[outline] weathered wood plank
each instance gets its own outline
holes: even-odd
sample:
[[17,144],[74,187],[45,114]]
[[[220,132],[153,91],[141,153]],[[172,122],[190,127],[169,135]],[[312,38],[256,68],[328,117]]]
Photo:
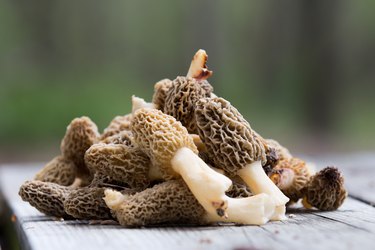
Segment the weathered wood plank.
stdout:
[[[19,198],[17,194],[18,188],[23,181],[33,177],[37,169],[29,166],[10,166],[0,168],[0,188],[6,200],[17,217],[15,224],[22,239],[25,249],[100,249],[104,248],[115,249],[240,249],[315,249],[372,249],[375,244],[375,208],[354,199],[348,199],[338,212],[307,212],[299,208],[290,210],[293,215],[286,221],[269,223],[263,226],[231,226],[209,227],[167,227],[132,229],[123,228],[119,226],[89,225],[89,221],[56,221],[50,217],[44,216]],[[351,181],[351,176],[346,178]]]
[[345,184],[351,196],[361,200],[371,205],[375,206],[375,153],[359,153],[358,154],[336,155],[329,155],[316,157],[312,157],[302,156],[303,159],[308,159],[312,162],[316,163],[318,169],[328,166],[337,166],[343,173],[345,177]]

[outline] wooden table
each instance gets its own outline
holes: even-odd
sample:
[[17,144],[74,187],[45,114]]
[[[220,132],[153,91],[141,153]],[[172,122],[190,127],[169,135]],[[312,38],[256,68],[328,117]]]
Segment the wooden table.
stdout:
[[43,250],[48,249],[58,250],[75,249],[174,249],[318,249],[375,249],[375,154],[342,155],[321,157],[316,161],[318,168],[334,163],[342,169],[346,178],[346,183],[350,196],[338,211],[330,212],[306,211],[300,208],[296,208],[289,211],[287,221],[271,222],[263,226],[230,226],[208,227],[168,227],[128,229],[115,225],[90,225],[88,221],[58,221],[54,218],[45,216],[26,203],[21,201],[17,193],[19,187],[24,180],[31,179],[35,173],[43,164],[21,165],[9,165],[0,167],[0,187],[3,198],[9,211],[6,220],[13,220],[12,224],[16,230],[19,243],[23,249]]

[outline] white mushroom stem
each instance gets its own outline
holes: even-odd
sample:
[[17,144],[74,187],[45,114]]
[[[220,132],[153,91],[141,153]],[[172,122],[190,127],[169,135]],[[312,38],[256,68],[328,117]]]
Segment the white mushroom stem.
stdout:
[[181,148],[176,153],[171,162],[173,169],[180,174],[191,191],[198,201],[205,209],[210,214],[224,216],[227,204],[227,198],[225,192],[232,185],[232,181],[227,177],[213,170],[191,150],[187,148]]
[[249,187],[253,194],[258,194],[265,193],[271,196],[271,197],[275,203],[276,207],[275,215],[272,217],[275,219],[283,219],[285,216],[285,205],[289,200],[271,180],[266,174],[263,169],[260,160],[251,164],[249,164],[242,169],[238,171],[238,175],[242,178]]
[[191,63],[189,70],[186,77],[190,77],[201,80],[204,80],[210,77],[213,73],[212,71],[208,70],[206,64],[208,57],[208,56],[205,50],[201,49],[197,51],[192,60]]
[[227,221],[217,215],[207,215],[208,221],[215,222],[232,222],[236,223],[245,224],[261,225],[267,223],[271,218],[272,220],[275,209],[275,205],[269,195],[265,194],[259,194],[254,196],[245,198],[227,198],[228,202],[228,207],[226,211],[228,216]]
[[104,191],[104,195],[103,199],[108,207],[109,208],[112,210],[114,210],[118,209],[128,196],[124,195],[120,192],[111,189],[107,189]]
[[225,191],[231,186],[232,182],[229,178],[219,173],[212,169],[194,153],[189,148],[180,148],[171,161],[173,169],[180,174],[189,188],[200,204],[204,207],[208,214],[207,216],[210,221],[217,222],[233,222],[247,224],[264,224],[273,216],[275,208],[275,204],[269,195],[262,194],[247,198],[242,198],[234,199],[225,195]]
[[155,105],[153,103],[149,103],[144,100],[144,99],[137,97],[133,95],[132,98],[132,112],[134,115],[134,112],[142,108],[155,108]]

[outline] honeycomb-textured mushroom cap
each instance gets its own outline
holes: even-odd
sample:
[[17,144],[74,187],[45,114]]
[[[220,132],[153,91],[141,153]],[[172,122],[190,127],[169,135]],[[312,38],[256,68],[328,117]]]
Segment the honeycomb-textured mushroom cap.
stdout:
[[72,161],[68,160],[61,156],[57,156],[49,162],[38,172],[34,178],[34,180],[36,180],[46,182],[52,182],[60,185],[67,186],[71,185],[74,181],[76,176],[75,167],[74,163]]
[[61,150],[62,154],[65,158],[74,162],[76,166],[77,170],[77,177],[87,176],[90,174],[84,163],[84,156],[87,149],[92,145],[98,141],[100,135],[99,135],[97,126],[87,117],[83,117],[79,118],[75,118],[68,127],[65,135],[61,143]]
[[333,167],[326,167],[314,175],[311,179],[306,189],[305,194],[304,200],[312,206],[324,211],[328,211],[335,210],[341,206],[347,196],[347,192],[344,186],[344,178],[341,173],[337,168]]
[[193,78],[180,76],[176,78],[173,82],[171,87],[167,90],[164,108],[163,112],[174,117],[184,125],[187,129],[189,133],[197,133],[196,121],[195,120],[194,111],[196,103],[199,99],[206,97],[210,97],[213,91],[213,87],[205,80],[197,80]]
[[215,167],[222,168],[231,175],[235,175],[237,171],[246,165],[260,160],[265,161],[265,149],[261,141],[253,131],[249,124],[237,110],[229,102],[222,98],[202,98],[196,103],[195,116],[200,137],[205,144],[211,160],[215,163]]
[[130,146],[133,144],[132,141],[133,136],[131,131],[125,130],[124,131],[120,131],[120,132],[111,136],[104,138],[106,139],[101,140],[102,143],[111,144],[120,144],[128,146]]
[[132,116],[132,114],[126,114],[128,115],[120,116],[116,116],[110,123],[107,128],[105,128],[102,135],[101,136],[101,140],[103,140],[109,137],[119,133],[122,131],[126,131],[126,130],[130,131],[131,128],[130,128]]
[[112,144],[98,143],[93,145],[86,151],[85,160],[87,167],[93,172],[98,172],[108,176],[114,180],[127,184],[132,188],[146,188],[150,183],[148,175],[151,163],[149,158],[139,147],[129,146],[122,144]]
[[66,213],[77,219],[112,219],[110,209],[106,205],[103,199],[104,193],[105,188],[93,187],[86,187],[73,190],[68,194],[64,202],[64,208]]
[[20,187],[19,194],[23,201],[29,202],[30,205],[34,207],[41,212],[47,215],[52,216],[64,218],[70,218],[70,216],[65,213],[63,203],[66,197],[71,190],[69,187],[62,186],[55,183],[36,181],[27,181]]
[[196,199],[182,179],[178,180],[173,180],[161,183],[136,194],[130,197],[117,208],[114,212],[118,221],[121,225],[129,227],[137,227],[165,223],[192,224],[205,224],[204,217],[206,212]]
[[297,158],[290,158],[288,159],[284,159],[278,162],[278,163],[273,170],[269,175],[271,179],[281,190],[290,200],[292,202],[296,202],[303,197],[304,189],[307,185],[310,180],[311,176],[308,167],[304,161]]
[[283,146],[277,141],[273,139],[265,139],[266,143],[272,148],[275,149],[277,155],[279,160],[289,159],[293,157],[292,156],[288,149]]
[[155,105],[156,108],[163,111],[164,110],[165,98],[166,100],[167,91],[171,88],[173,83],[172,82],[170,79],[165,79],[158,81],[154,86],[154,92],[153,96],[152,101]]
[[162,112],[156,109],[141,109],[135,112],[132,122],[132,130],[135,142],[147,153],[154,165],[159,167],[162,174],[165,179],[172,179],[180,176],[172,169],[171,160],[179,149],[186,147],[190,149],[197,155],[198,151],[191,137],[184,126],[173,117]]
[[235,182],[234,181],[232,185],[225,193],[228,197],[235,198],[242,198],[251,197],[252,195],[251,191],[250,190],[246,185]]

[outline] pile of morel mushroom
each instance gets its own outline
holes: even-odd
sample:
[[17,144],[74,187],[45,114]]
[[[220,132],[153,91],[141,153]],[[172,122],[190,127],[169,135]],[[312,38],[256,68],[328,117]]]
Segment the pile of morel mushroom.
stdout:
[[132,98],[132,112],[126,115],[115,117],[101,135],[96,125],[87,117],[76,118],[71,122],[61,143],[61,154],[48,163],[36,175],[34,180],[25,182],[20,188],[19,195],[37,209],[47,215],[68,219],[81,219],[103,222],[113,220],[127,227],[136,227],[161,224],[200,225],[232,223],[251,225],[261,225],[269,221],[286,219],[286,207],[301,200],[305,209],[334,210],[341,206],[347,195],[344,185],[342,175],[335,166],[326,168],[315,174],[306,162],[292,156],[288,150],[273,139],[265,139],[251,128],[249,123],[230,102],[214,94],[212,85],[206,80],[213,74],[206,66],[207,56],[205,50],[199,50],[194,56],[186,76],[180,76],[173,80],[165,79],[155,83],[152,103],[148,103],[137,97]]

